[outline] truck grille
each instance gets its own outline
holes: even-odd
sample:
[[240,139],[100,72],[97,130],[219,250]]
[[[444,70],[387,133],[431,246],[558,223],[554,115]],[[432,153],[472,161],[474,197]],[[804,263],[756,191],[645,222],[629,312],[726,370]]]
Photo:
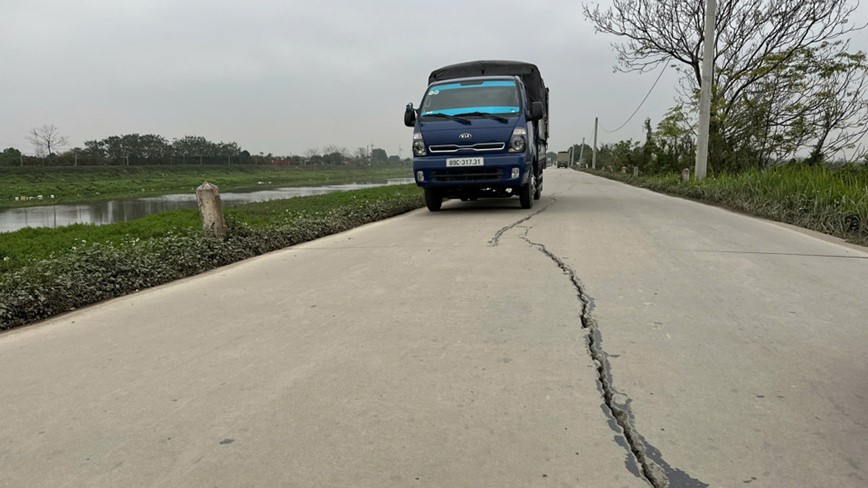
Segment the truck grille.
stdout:
[[431,170],[431,179],[435,182],[457,182],[480,181],[497,181],[503,179],[503,168],[469,167],[466,168],[454,168],[435,170]]
[[480,143],[469,145],[446,144],[440,145],[430,145],[428,150],[432,153],[449,153],[461,151],[502,151],[505,147],[505,143],[501,142],[492,142],[488,143]]

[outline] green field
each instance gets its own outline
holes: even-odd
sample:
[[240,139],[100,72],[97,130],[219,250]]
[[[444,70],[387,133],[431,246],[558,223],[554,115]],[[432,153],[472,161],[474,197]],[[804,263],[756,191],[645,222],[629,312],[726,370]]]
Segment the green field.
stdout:
[[414,184],[387,186],[315,196],[240,205],[225,209],[228,231],[225,239],[203,236],[197,209],[181,210],[152,215],[135,221],[102,226],[78,225],[55,229],[25,229],[0,235],[0,330],[26,324],[97,302],[207,271],[228,264],[387,218],[424,206],[423,194]]
[[244,166],[188,165],[184,166],[57,167],[0,167],[0,209],[39,205],[80,203],[194,192],[196,187],[207,181],[218,186],[221,192],[256,190],[295,186],[314,186],[358,182],[383,182],[388,179],[413,177],[410,167],[395,165],[378,165],[367,167]]

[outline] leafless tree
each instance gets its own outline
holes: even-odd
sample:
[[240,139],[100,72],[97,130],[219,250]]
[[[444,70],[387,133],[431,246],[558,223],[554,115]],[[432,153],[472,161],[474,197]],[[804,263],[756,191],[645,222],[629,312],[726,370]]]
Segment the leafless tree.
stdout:
[[49,156],[53,155],[56,150],[68,144],[68,140],[65,136],[61,136],[58,128],[53,124],[45,124],[40,127],[33,128],[26,138],[32,144],[37,155],[41,157]]
[[[733,164],[736,159],[747,157],[761,159],[779,150],[771,133],[791,146],[802,143],[815,148],[819,134],[799,133],[797,125],[805,121],[806,114],[787,113],[780,120],[776,111],[788,106],[802,109],[835,93],[847,97],[864,77],[864,71],[855,71],[849,80],[844,77],[825,78],[822,83],[811,84],[807,81],[822,78],[829,61],[852,65],[847,59],[847,35],[864,27],[853,24],[850,19],[860,3],[846,0],[720,0],[716,21],[712,118],[712,143],[718,163]],[[701,0],[612,0],[612,6],[604,10],[598,5],[583,4],[583,13],[599,32],[616,36],[620,39],[612,45],[617,57],[617,69],[624,71],[651,71],[662,63],[672,63],[682,74],[681,92],[686,104],[692,103],[700,86],[705,2]],[[745,127],[764,127],[770,130],[768,137],[756,132],[745,134]],[[832,116],[835,127],[827,136],[846,125],[840,117]],[[799,62],[813,55],[816,65],[806,65]],[[795,78],[794,65],[809,69]],[[854,97],[864,100],[864,94]],[[793,125],[787,126],[787,116]]]

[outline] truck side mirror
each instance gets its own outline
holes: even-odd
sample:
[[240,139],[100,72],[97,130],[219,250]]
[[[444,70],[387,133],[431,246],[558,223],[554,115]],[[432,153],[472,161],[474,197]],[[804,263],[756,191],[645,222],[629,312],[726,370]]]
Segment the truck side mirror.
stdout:
[[416,112],[413,106],[412,102],[407,104],[404,115],[404,122],[405,126],[410,127],[414,127],[416,122]]
[[542,102],[535,101],[530,104],[530,113],[528,118],[532,121],[536,121],[542,119],[544,114],[544,111]]

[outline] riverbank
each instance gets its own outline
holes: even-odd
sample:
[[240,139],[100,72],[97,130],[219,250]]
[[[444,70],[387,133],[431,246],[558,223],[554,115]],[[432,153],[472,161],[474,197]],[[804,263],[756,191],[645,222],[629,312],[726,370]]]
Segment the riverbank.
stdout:
[[360,182],[384,182],[389,179],[413,177],[410,167],[389,164],[366,167],[322,167],[231,165],[172,166],[66,167],[0,167],[0,209],[19,208],[29,206],[82,203],[156,196],[168,194],[191,193],[205,181],[217,185],[221,192],[259,190],[298,186],[314,186]]
[[582,171],[660,192],[706,202],[740,212],[786,223],[832,235],[856,244],[868,246],[868,165],[858,165],[835,169],[798,165],[788,165],[764,170],[754,170],[734,175],[719,175],[698,181],[683,182],[678,175],[642,175],[635,177],[628,173],[583,169]]
[[200,273],[245,259],[404,213],[424,206],[422,191],[410,184],[242,205],[225,209],[229,236],[224,240],[202,237],[197,209],[181,210],[154,215],[130,222],[101,226],[76,225],[57,229],[28,229],[0,235],[0,330],[27,324],[105,300]]

